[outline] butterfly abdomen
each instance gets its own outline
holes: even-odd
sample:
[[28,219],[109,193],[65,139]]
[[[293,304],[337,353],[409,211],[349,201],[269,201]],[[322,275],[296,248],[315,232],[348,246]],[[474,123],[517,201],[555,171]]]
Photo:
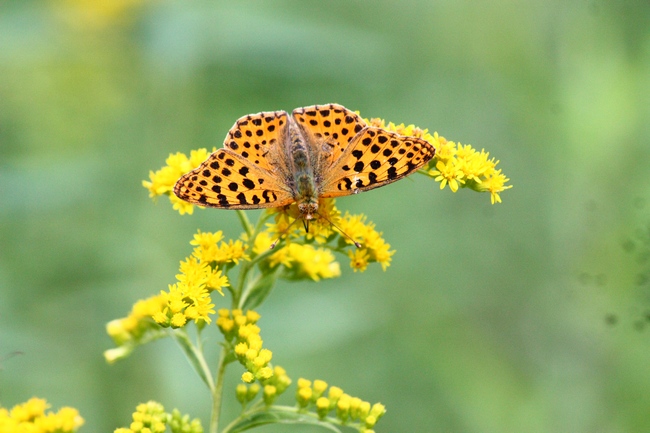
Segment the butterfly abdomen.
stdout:
[[288,125],[288,135],[290,146],[287,150],[290,163],[292,166],[291,172],[293,176],[293,190],[294,198],[306,219],[311,219],[312,213],[316,211],[318,204],[318,197],[313,168],[311,159],[313,156],[310,152],[311,148],[300,128],[295,122],[290,121]]

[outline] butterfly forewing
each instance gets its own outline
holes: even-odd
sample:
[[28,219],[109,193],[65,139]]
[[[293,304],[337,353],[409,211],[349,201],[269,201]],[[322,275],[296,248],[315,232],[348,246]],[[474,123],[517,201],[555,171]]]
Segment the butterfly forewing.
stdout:
[[431,144],[415,137],[406,137],[375,127],[367,127],[361,133],[357,135],[337,161],[328,169],[321,184],[321,197],[328,197],[342,196],[379,187],[398,180],[410,174],[425,165],[435,155],[435,150]]
[[229,149],[245,158],[264,169],[271,170],[272,163],[269,159],[268,153],[270,149],[283,144],[283,134],[286,126],[288,115],[285,111],[277,111],[273,112],[263,112],[245,116],[239,119],[228,133],[224,143],[224,148]]
[[355,135],[363,129],[366,125],[362,118],[355,113],[338,104],[326,104],[324,105],[317,105],[295,109],[292,114],[296,122],[301,126],[303,130],[309,133],[311,139],[317,144],[322,144],[322,148],[317,146],[317,152],[327,153],[328,157],[322,160],[330,163],[338,159]]
[[174,187],[174,193],[180,198],[194,204],[211,207],[235,209],[248,209],[284,206],[294,201],[291,191],[268,171],[252,163],[240,155],[229,149],[219,149],[197,168],[181,177]]

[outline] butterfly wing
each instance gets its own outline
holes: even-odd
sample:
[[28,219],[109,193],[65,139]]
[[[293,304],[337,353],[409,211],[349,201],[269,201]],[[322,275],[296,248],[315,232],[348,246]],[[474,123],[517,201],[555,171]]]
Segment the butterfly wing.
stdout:
[[294,201],[291,191],[271,172],[257,165],[230,149],[219,149],[197,168],[181,177],[174,186],[174,194],[181,199],[197,205],[220,208],[239,209],[250,209],[286,206]]
[[174,193],[181,199],[197,205],[220,208],[239,209],[263,208],[284,206],[294,201],[293,196],[282,176],[286,170],[278,166],[278,160],[272,156],[277,154],[277,149],[283,142],[283,136],[289,115],[283,110],[273,112],[262,112],[245,116],[236,121],[228,133],[224,143],[224,148],[216,151],[197,168],[181,177],[174,186]]
[[322,144],[322,148],[316,148],[317,155],[327,155],[321,164],[326,166],[339,158],[356,134],[366,127],[365,121],[355,113],[338,104],[326,104],[324,105],[317,105],[295,109],[292,114],[294,119],[301,128],[309,134],[311,143]]
[[283,142],[283,135],[287,124],[288,114],[284,111],[277,111],[273,112],[262,112],[241,117],[229,131],[224,142],[224,147],[250,161],[261,168],[268,170],[273,170],[273,162],[272,158],[269,154],[269,150],[278,144]]
[[320,197],[332,197],[343,196],[373,189],[397,181],[424,166],[435,155],[435,148],[429,143],[419,138],[402,136],[376,127],[365,127],[354,139],[340,156],[325,173],[320,185]]

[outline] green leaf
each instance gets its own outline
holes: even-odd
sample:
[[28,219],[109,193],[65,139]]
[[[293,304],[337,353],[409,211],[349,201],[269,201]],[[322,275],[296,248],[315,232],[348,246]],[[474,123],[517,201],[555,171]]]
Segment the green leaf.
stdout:
[[181,348],[185,354],[190,364],[210,390],[212,391],[214,387],[213,380],[211,373],[201,350],[197,348],[193,345],[184,329],[179,329],[171,332],[171,335]]
[[277,265],[276,269],[268,270],[266,274],[260,274],[256,280],[252,282],[250,288],[246,290],[241,309],[253,309],[260,305],[269,295],[277,280],[278,272],[281,267]]
[[341,430],[335,425],[320,420],[313,415],[302,413],[298,413],[295,408],[273,407],[263,412],[257,412],[240,417],[230,425],[224,429],[222,433],[233,433],[242,432],[262,425],[273,424],[306,424],[318,426],[337,433],[341,433]]

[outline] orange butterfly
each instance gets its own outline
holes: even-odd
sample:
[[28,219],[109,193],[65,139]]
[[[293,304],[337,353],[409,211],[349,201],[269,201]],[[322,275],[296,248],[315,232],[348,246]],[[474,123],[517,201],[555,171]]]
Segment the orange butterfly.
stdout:
[[216,151],[197,168],[181,177],[174,187],[174,193],[183,200],[202,206],[229,209],[250,209],[280,207],[296,202],[305,225],[318,214],[319,199],[349,195],[379,187],[401,179],[425,165],[435,155],[435,147],[420,138],[403,136],[369,125],[355,113],[338,104],[326,104],[295,109],[290,117],[286,111],[264,112],[245,116],[239,119],[229,131],[223,148]]

